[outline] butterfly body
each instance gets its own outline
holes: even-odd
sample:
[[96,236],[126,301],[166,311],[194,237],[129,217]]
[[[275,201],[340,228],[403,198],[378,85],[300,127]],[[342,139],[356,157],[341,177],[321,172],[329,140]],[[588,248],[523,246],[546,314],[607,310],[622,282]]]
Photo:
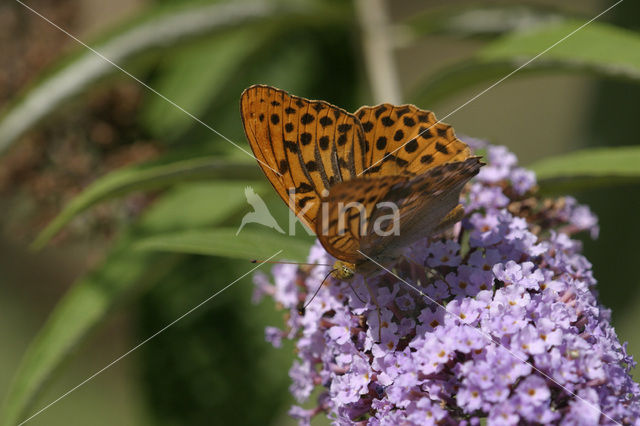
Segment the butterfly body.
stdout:
[[334,276],[348,280],[355,272],[367,275],[379,269],[377,264],[390,265],[407,245],[459,220],[461,210],[458,203],[462,188],[483,166],[478,157],[472,156],[468,147],[456,137],[451,127],[437,121],[432,113],[410,105],[396,106],[389,104],[360,108],[354,115],[323,101],[311,101],[268,86],[256,85],[245,90],[241,97],[241,110],[244,128],[252,149],[265,174],[278,193],[305,225],[314,230],[325,249],[337,259]]
[[331,275],[335,278],[340,280],[345,281],[351,280],[354,276],[356,272],[356,265],[338,260],[334,263]]

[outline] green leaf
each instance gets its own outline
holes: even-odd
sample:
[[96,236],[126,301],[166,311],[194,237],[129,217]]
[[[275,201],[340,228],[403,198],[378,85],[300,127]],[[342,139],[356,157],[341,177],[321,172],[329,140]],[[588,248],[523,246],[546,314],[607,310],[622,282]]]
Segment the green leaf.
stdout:
[[248,22],[269,18],[280,18],[287,9],[261,1],[251,1],[197,6],[177,11],[173,10],[160,15],[154,10],[134,26],[125,31],[121,31],[94,47],[101,56],[84,48],[71,58],[56,64],[51,72],[32,87],[0,117],[0,154],[4,153],[9,146],[21,135],[39,121],[57,109],[67,100],[79,94],[106,76],[121,73],[112,63],[121,66],[131,59],[138,59],[142,54],[219,31],[237,27]]
[[531,4],[527,5],[500,4],[494,5],[488,4],[474,5],[476,4],[464,5],[444,2],[428,8],[421,12],[410,16],[404,24],[408,27],[414,38],[439,33],[451,34],[456,37],[465,36],[489,36],[502,34],[509,31],[527,28],[566,19],[565,15],[561,14],[557,9],[542,5]]
[[[481,83],[497,79],[506,75],[514,69],[513,65],[507,62],[495,62],[485,63],[472,59],[448,67],[432,75],[420,85],[411,91],[410,98],[412,103],[419,105],[433,105],[439,101],[443,100],[464,89],[475,86]],[[526,67],[518,73],[525,74],[534,71],[533,68]]]
[[254,162],[232,162],[224,159],[211,157],[186,160],[157,166],[139,166],[115,171],[95,181],[89,187],[67,204],[61,213],[56,216],[53,220],[37,237],[31,247],[35,249],[41,249],[63,227],[76,215],[99,202],[136,191],[154,189],[189,181],[223,178],[227,180],[248,180],[260,177],[261,173]]
[[547,194],[557,194],[599,187],[604,187],[625,184],[640,184],[640,146],[631,146],[629,147],[587,149],[564,155],[556,156],[537,162],[530,166],[536,173],[541,191]]
[[429,105],[460,91],[484,82],[496,82],[541,53],[546,52],[512,75],[521,77],[529,73],[548,72],[582,72],[610,78],[618,78],[634,82],[640,82],[640,35],[635,32],[599,22],[593,22],[581,28],[586,22],[572,20],[559,23],[541,26],[522,32],[513,32],[485,45],[473,58],[448,67],[431,76],[411,91],[411,97],[414,103]]
[[607,75],[624,77],[640,81],[640,35],[635,32],[599,22],[586,23],[572,20],[524,32],[518,32],[500,39],[481,50],[479,57],[486,62],[508,60],[518,65],[548,49],[550,46],[554,46],[533,62],[554,63],[558,66],[583,70],[590,70]]
[[[185,47],[172,54],[166,64],[161,65],[157,71],[160,77],[151,83],[159,92],[197,117],[202,117],[207,108],[241,65],[254,51],[268,41],[269,37],[262,37],[257,41],[254,32],[244,29],[212,38],[208,38]],[[147,103],[141,112],[142,123],[155,136],[167,140],[175,139],[180,136],[192,125],[197,124],[192,118],[160,97],[151,96],[147,98]]]
[[[286,422],[286,412],[294,401],[287,389],[291,381],[286,373],[295,357],[293,343],[284,339],[282,348],[275,350],[264,338],[264,325],[283,326],[283,313],[274,309],[271,299],[258,305],[252,303],[253,284],[248,276],[214,299],[208,302],[136,351],[137,366],[136,373],[149,406],[149,424],[156,426],[195,425],[208,425],[213,417],[219,425],[293,425],[294,421]],[[185,256],[181,262],[142,297],[136,307],[137,341],[152,335],[225,286],[244,274],[253,266],[246,261],[200,256]],[[251,410],[246,410],[246,395],[252,395]],[[264,265],[260,270],[266,272],[271,269],[271,265]]]
[[226,257],[249,260],[255,258],[262,259],[272,256],[275,251],[283,250],[278,259],[287,259],[295,261],[305,261],[312,241],[308,238],[293,237],[279,234],[274,231],[258,231],[250,229],[244,229],[236,236],[237,228],[219,228],[211,230],[190,230],[184,232],[153,236],[139,241],[135,247],[144,250],[152,250]]
[[126,246],[121,246],[114,250],[106,264],[77,282],[58,304],[44,326],[30,345],[22,360],[3,407],[0,424],[9,426],[17,424],[46,380],[60,363],[86,334],[104,318],[113,305],[133,289],[143,287],[142,276],[162,274],[170,268],[174,261],[175,256],[157,253],[141,252],[132,253]]
[[[21,362],[0,412],[0,425],[16,425],[32,403],[39,390],[43,387],[53,372],[78,344],[85,339],[90,331],[103,321],[116,304],[130,297],[133,293],[153,284],[168,271],[183,256],[173,253],[161,253],[131,249],[133,237],[138,234],[147,235],[157,232],[167,232],[178,229],[188,229],[194,222],[201,227],[223,222],[225,218],[237,212],[246,201],[240,183],[199,184],[177,189],[156,202],[141,220],[141,224],[114,247],[101,265],[77,281],[57,305],[45,324],[31,343]],[[185,206],[189,207],[190,215],[179,215]]]

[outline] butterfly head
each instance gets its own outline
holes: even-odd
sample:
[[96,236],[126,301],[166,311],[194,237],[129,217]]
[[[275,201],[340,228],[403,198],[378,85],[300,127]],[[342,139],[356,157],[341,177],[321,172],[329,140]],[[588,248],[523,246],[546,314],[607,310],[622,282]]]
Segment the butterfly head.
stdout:
[[351,263],[340,261],[339,260],[334,263],[333,268],[332,276],[339,280],[348,280],[352,279],[355,274],[355,265]]

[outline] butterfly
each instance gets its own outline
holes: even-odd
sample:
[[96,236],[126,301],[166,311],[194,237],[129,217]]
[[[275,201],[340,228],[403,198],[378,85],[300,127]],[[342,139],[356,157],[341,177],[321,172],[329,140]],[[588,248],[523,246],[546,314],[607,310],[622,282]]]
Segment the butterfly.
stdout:
[[356,272],[368,275],[378,270],[378,265],[391,265],[401,254],[402,249],[413,242],[444,229],[461,219],[465,211],[459,203],[461,189],[477,173],[483,164],[478,157],[472,156],[469,147],[457,138],[451,126],[438,122],[434,114],[411,105],[391,105],[363,106],[352,114],[325,101],[309,100],[266,85],[254,85],[242,92],[240,104],[243,127],[253,152],[267,178],[283,200],[303,223],[315,232],[325,250],[338,260],[333,269],[335,278],[350,279]]

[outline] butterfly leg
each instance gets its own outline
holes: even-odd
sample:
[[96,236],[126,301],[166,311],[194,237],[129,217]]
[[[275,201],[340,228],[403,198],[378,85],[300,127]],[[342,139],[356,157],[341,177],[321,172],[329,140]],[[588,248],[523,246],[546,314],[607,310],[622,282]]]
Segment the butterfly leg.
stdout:
[[447,229],[459,221],[463,218],[465,213],[464,208],[460,203],[455,208],[450,211],[437,226],[434,231],[434,233],[438,233],[443,231]]
[[377,310],[378,328],[378,342],[375,343],[379,343],[382,341],[381,336],[382,325],[381,316],[381,310],[380,306],[377,301],[376,298],[374,290],[367,284],[366,279],[364,279],[364,283],[370,295],[372,301],[376,306]]

